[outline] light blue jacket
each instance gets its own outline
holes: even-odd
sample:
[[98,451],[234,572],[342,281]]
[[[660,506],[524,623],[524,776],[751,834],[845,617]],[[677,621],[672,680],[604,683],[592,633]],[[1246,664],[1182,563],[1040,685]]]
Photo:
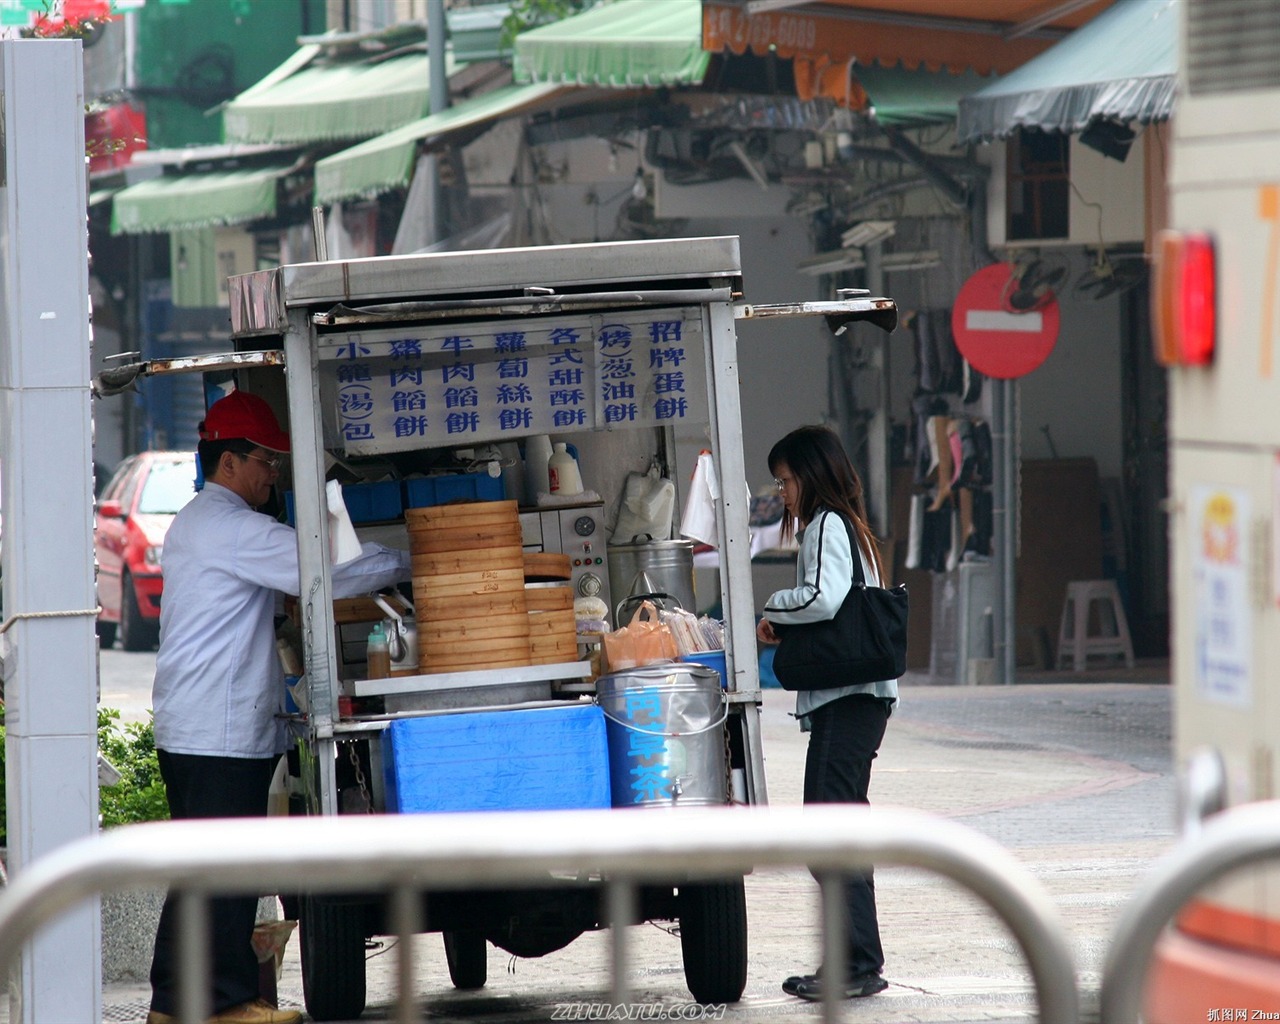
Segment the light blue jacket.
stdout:
[[[819,508],[808,527],[799,532],[800,548],[797,560],[797,587],[776,591],[766,601],[763,616],[771,622],[782,625],[824,621],[834,617],[852,586],[852,552],[849,534],[840,515]],[[898,701],[897,679],[869,683],[816,690],[797,691],[796,714],[803,728],[807,728],[806,716],[819,706],[847,695],[865,693]],[[879,586],[883,583],[863,553],[858,550],[864,578],[868,585]]]

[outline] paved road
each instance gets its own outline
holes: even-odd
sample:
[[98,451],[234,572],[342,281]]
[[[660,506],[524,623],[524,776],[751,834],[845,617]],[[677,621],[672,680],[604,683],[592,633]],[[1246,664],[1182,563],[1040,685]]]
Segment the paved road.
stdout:
[[[1014,852],[1047,888],[1058,908],[1077,962],[1087,1009],[1096,997],[1099,966],[1117,910],[1155,857],[1171,845],[1174,800],[1169,738],[1169,687],[1158,682],[1120,683],[1096,673],[1091,682],[1050,682],[1067,676],[1044,675],[1035,683],[1005,688],[967,688],[906,685],[873,775],[872,800],[941,814],[991,836]],[[848,1005],[847,1021],[937,1022],[1034,1020],[1036,1003],[1018,945],[976,900],[944,880],[918,870],[884,866],[876,874],[890,989],[874,999]],[[490,946],[487,987],[476,993],[458,993],[449,986],[439,935],[419,936],[417,990],[427,1020],[506,1024],[550,1020],[566,1006],[601,1002],[608,977],[608,935],[588,933],[560,952],[536,959],[516,959]],[[781,977],[817,962],[819,920],[815,886],[804,869],[761,871],[749,877],[750,967],[745,999],[725,1012],[728,1020],[818,1018],[819,1008],[787,997],[778,988]],[[678,938],[653,924],[633,928],[634,1000],[679,1014],[687,1003]],[[766,691],[762,721],[771,803],[799,803],[805,743],[789,714],[793,698],[778,691]],[[139,670],[149,683],[147,656],[108,652],[103,658],[103,696],[136,702]],[[369,962],[370,1005],[364,1020],[393,1020],[395,952],[386,947],[373,951]],[[107,1020],[135,1022],[145,1014],[146,988],[118,983],[105,992]],[[296,938],[288,949],[279,991],[283,1005],[302,1005]]]

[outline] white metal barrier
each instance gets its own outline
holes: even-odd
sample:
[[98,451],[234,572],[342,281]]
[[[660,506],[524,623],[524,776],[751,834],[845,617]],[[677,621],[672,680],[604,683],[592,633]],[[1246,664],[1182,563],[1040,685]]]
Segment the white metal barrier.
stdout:
[[1123,910],[1113,930],[1104,964],[1100,995],[1101,1024],[1133,1024],[1140,1019],[1142,994],[1155,944],[1178,911],[1207,884],[1242,867],[1280,858],[1280,802],[1272,801],[1233,808],[1205,819],[1200,829],[1180,843],[1155,865]]
[[[65,846],[23,870],[0,896],[0,967],[8,966],[39,927],[82,901],[102,892],[167,885],[180,894],[181,1020],[203,1021],[207,1004],[204,923],[208,896],[235,893],[385,891],[392,894],[392,918],[402,939],[414,933],[421,890],[470,889],[545,882],[549,871],[595,872],[605,879],[609,920],[626,920],[638,884],[678,877],[711,879],[740,876],[756,868],[808,866],[822,882],[824,963],[842,963],[838,882],[842,875],[871,865],[928,868],[972,891],[994,910],[1020,943],[1032,974],[1042,1024],[1078,1024],[1079,1010],[1073,958],[1055,907],[1043,887],[1011,853],[981,833],[937,816],[898,808],[827,805],[806,807],[703,808],[674,811],[601,811],[283,818],[169,822],[121,827]],[[412,991],[413,943],[399,942],[397,1022],[421,1020]],[[626,928],[612,928],[611,997],[616,1005],[628,1001]],[[823,1020],[834,1023],[841,1010],[832,985]]]

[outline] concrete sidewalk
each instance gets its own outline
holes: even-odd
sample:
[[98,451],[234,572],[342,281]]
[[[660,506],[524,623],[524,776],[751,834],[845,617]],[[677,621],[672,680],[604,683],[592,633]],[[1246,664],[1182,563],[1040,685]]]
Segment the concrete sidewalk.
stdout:
[[[1173,777],[1167,741],[1169,687],[1160,685],[1159,668],[1147,668],[1148,682],[1118,682],[1113,674],[1093,673],[1088,682],[1058,682],[1066,673],[1007,688],[904,685],[902,708],[893,718],[873,774],[871,800],[935,813],[978,829],[1010,848],[1045,885],[1058,908],[1075,956],[1088,1021],[1107,939],[1118,909],[1153,861],[1173,840]],[[1034,1020],[1037,1012],[1030,977],[1016,942],[977,900],[943,879],[916,869],[884,867],[875,874],[890,989],[873,999],[849,1003],[844,1019],[852,1021],[935,1022]],[[608,982],[608,932],[584,935],[556,954],[523,961],[490,946],[488,986],[476,993],[459,993],[450,986],[439,935],[419,936],[417,994],[430,1021],[538,1021],[550,1019],[566,1004],[602,1002]],[[818,1018],[821,1008],[783,995],[781,978],[818,963],[819,923],[817,888],[804,869],[760,871],[747,878],[750,949],[748,985],[742,1002],[727,1009],[725,1019]],[[806,742],[791,716],[793,695],[766,690],[762,718],[770,803],[799,804]],[[634,1001],[677,1008],[688,1003],[678,937],[650,923],[633,928]],[[370,955],[368,1021],[393,1019],[396,957],[392,948]],[[104,1020],[123,1023],[143,1020],[150,992],[144,984],[111,984],[104,993]],[[302,1007],[297,935],[289,944],[279,990],[281,1005]],[[1108,722],[1115,729],[1113,752],[1101,738]]]

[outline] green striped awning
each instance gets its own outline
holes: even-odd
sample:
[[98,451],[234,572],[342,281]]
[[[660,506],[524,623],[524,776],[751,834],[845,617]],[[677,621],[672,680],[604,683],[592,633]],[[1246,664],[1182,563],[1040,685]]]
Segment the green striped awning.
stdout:
[[273,216],[276,212],[277,180],[289,170],[288,165],[248,169],[238,169],[158,177],[122,189],[114,195],[111,230],[114,235],[169,231],[238,224]]
[[602,3],[581,14],[522,33],[515,42],[514,66],[516,81],[626,88],[702,83],[711,55],[702,49],[701,0],[618,0],[612,3]]
[[[429,113],[429,58],[425,52],[411,52],[383,58],[343,59],[324,56],[319,45],[304,46],[274,72],[229,102],[223,111],[224,141],[230,143],[276,143],[297,144],[360,139],[376,136]],[[456,67],[451,57],[447,61],[446,75],[452,74]]]
[[507,86],[460,102],[441,112],[421,119],[318,161],[315,168],[316,202],[325,205],[353,197],[370,197],[395,188],[407,186],[411,180],[420,142],[478,126],[525,111],[567,91],[560,86],[548,84]]

